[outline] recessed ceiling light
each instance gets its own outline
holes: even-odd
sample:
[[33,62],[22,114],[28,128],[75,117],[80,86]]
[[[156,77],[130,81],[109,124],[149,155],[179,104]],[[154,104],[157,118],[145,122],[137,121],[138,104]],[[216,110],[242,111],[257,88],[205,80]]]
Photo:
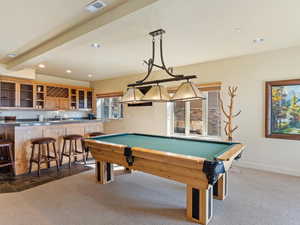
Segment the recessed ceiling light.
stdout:
[[255,44],[264,42],[264,38],[257,38],[253,40],[253,44],[254,42]]
[[92,74],[88,74],[89,79],[90,78],[94,76]]
[[45,65],[43,64],[39,64],[38,67],[41,68],[45,68]]
[[99,10],[105,7],[106,5],[107,4],[99,0],[96,0],[92,2],[88,4],[88,5],[84,8],[88,11],[93,13],[98,11]]
[[67,71],[66,69],[66,73],[70,73],[68,74],[72,73],[72,71],[68,69]]
[[8,57],[13,58],[17,56],[17,54],[13,53],[11,53],[7,55]]
[[91,47],[96,48],[100,48],[100,44],[98,43],[93,43],[92,45],[91,43]]

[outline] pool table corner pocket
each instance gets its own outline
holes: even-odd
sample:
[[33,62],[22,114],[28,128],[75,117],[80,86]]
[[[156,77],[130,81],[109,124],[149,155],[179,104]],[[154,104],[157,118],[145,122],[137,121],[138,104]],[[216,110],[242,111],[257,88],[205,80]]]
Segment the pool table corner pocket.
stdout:
[[203,166],[203,171],[206,175],[208,180],[208,182],[210,185],[214,185],[217,181],[219,177],[219,174],[221,174],[225,173],[225,167],[223,162],[221,161],[215,161],[205,160]]

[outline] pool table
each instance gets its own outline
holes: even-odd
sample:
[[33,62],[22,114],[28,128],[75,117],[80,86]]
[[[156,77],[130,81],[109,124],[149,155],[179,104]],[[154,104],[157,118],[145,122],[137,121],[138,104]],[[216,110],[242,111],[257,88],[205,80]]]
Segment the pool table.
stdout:
[[124,133],[120,134],[114,134],[85,139],[85,146],[89,148],[96,161],[96,178],[99,183],[104,184],[114,181],[112,164],[118,164],[130,169],[141,171],[187,184],[186,195],[187,193],[187,218],[201,224],[207,224],[211,219],[213,215],[213,197],[220,200],[224,200],[228,193],[228,171],[234,159],[240,158],[242,152],[245,147],[242,143],[202,140],[191,138],[186,138],[165,136],[151,135],[132,133]]

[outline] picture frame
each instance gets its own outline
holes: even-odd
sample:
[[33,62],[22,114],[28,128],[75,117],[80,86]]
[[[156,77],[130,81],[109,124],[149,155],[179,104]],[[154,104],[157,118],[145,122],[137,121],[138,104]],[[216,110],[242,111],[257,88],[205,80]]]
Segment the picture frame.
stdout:
[[296,79],[294,80],[288,80],[272,81],[266,82],[265,87],[265,138],[276,138],[294,140],[300,140],[300,79]]

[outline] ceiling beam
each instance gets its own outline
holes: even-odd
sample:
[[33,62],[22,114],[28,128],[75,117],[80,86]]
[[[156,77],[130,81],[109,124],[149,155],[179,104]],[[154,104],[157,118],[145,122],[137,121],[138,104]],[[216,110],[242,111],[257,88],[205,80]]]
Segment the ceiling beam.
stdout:
[[98,16],[82,23],[74,26],[58,35],[46,41],[23,53],[12,59],[6,63],[6,68],[11,69],[16,66],[22,64],[22,63],[40,55],[53,49],[92,31],[110,23],[132,13],[141,9],[158,1],[159,0],[130,0]]

